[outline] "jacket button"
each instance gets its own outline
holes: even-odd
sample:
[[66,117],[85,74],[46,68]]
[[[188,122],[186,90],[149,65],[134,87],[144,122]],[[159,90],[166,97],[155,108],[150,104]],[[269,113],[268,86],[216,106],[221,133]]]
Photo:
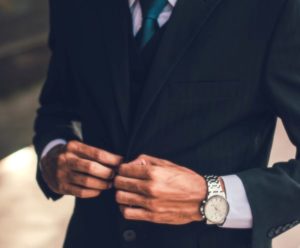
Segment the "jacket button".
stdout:
[[124,240],[128,242],[132,242],[132,241],[136,240],[136,232],[133,230],[127,230],[123,232],[123,236]]

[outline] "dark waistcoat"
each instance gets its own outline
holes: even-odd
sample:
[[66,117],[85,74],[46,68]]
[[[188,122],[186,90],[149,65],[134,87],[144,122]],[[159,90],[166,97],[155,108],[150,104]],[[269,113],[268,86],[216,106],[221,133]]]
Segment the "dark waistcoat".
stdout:
[[138,47],[136,36],[134,37],[132,30],[129,33],[129,51],[130,89],[131,94],[130,97],[130,128],[132,128],[132,123],[134,120],[135,115],[139,102],[140,96],[145,84],[148,75],[151,69],[153,61],[161,39],[166,28],[167,23],[160,28],[141,51]]

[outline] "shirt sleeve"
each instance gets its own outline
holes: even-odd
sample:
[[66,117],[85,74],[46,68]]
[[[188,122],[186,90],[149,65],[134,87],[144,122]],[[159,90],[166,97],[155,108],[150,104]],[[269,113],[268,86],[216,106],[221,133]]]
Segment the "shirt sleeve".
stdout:
[[236,175],[230,175],[228,176],[222,176],[223,181],[225,186],[227,199],[229,206],[229,211],[228,215],[224,224],[219,227],[226,228],[230,228],[245,229],[252,228],[253,224],[253,219],[251,210],[244,186],[240,178]]
[[[67,144],[66,140],[62,139],[57,139],[53,140],[47,144],[43,150],[42,149],[41,159],[45,157],[51,149],[58,145],[62,144],[63,145]],[[40,166],[41,166],[40,162],[39,165]]]

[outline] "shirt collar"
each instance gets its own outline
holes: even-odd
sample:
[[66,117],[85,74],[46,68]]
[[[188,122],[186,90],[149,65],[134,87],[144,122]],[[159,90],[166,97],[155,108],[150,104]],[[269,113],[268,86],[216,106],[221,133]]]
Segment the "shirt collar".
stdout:
[[129,0],[129,7],[131,8],[137,0]]
[[[178,0],[168,0],[169,4],[173,7],[175,7],[176,3]],[[138,0],[128,0],[129,2],[130,9]]]
[[178,0],[168,0],[169,4],[174,8]]

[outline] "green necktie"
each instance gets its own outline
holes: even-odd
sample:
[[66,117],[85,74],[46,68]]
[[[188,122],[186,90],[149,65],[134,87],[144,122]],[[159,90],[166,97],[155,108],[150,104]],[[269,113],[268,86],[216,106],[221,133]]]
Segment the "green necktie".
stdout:
[[169,0],[140,0],[142,9],[143,17],[143,21],[142,26],[138,33],[136,38],[139,48],[142,49],[148,42],[159,28],[157,19],[164,8],[167,4]]

